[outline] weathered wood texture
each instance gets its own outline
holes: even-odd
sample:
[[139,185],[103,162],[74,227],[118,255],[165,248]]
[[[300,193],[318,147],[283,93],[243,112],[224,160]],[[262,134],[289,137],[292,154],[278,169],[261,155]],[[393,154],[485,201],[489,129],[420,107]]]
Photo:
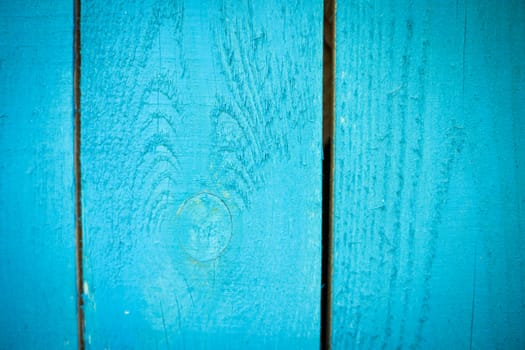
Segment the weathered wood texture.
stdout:
[[333,343],[335,349],[360,348],[523,348],[525,344],[525,303],[523,252],[525,248],[524,182],[525,178],[525,5],[523,1],[374,1],[341,1],[337,10],[336,184]]
[[319,317],[321,242],[321,180],[322,2],[239,1],[87,1],[82,1],[82,148],[85,257],[86,342],[91,348],[248,348],[252,347],[319,348]]
[[41,349],[76,348],[75,253],[73,171],[72,56],[72,2],[40,1],[36,2],[2,1],[0,5],[0,349]]

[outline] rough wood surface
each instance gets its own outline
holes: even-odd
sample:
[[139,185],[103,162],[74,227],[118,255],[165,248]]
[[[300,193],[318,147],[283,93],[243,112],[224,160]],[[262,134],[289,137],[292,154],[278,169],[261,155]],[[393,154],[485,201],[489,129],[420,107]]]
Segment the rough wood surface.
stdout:
[[75,349],[77,345],[76,332],[74,205],[73,178],[73,156],[72,35],[73,31],[72,2],[45,1],[0,1],[0,349]]
[[385,1],[340,1],[337,11],[336,172],[333,344],[336,349],[361,348],[426,348],[459,349],[478,348],[525,348],[525,269],[523,258],[525,247],[525,141],[525,5],[523,1]]
[[321,242],[322,36],[322,2],[240,1],[86,1],[82,1],[82,146],[86,337],[89,348],[250,348],[254,347],[319,348],[319,332]]

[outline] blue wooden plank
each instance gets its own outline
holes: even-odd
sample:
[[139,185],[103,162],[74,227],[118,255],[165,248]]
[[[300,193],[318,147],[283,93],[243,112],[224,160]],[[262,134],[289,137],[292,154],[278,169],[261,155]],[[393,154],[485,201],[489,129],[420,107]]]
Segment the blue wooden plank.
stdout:
[[82,178],[85,249],[85,303],[87,347],[98,348],[319,348],[319,332],[321,240],[321,170],[322,2],[239,1],[113,1],[92,1],[82,1]]
[[523,262],[525,247],[525,74],[525,4],[521,1],[385,1],[370,2],[350,1],[338,3],[337,15],[335,229],[333,343],[335,349],[360,348],[525,348],[525,268]]
[[1,1],[0,6],[0,309],[0,349],[76,349],[75,244],[74,219],[72,81],[73,58],[72,51],[73,16],[72,2],[38,1]]

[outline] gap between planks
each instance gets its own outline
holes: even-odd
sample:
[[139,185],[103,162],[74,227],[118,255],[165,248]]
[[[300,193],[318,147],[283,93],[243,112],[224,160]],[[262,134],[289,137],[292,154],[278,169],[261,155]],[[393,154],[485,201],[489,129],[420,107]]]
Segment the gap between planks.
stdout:
[[76,253],[76,282],[77,304],[77,328],[78,350],[85,350],[84,330],[85,326],[83,304],[83,244],[81,186],[81,162],[80,158],[81,144],[81,100],[80,81],[81,77],[80,26],[80,10],[81,0],[73,0],[74,22],[73,51],[74,53],[73,81],[74,111],[74,164],[75,186],[75,231]]
[[332,320],[332,284],[333,262],[333,230],[334,200],[334,162],[335,106],[335,44],[336,0],[324,0],[323,43],[323,156],[322,207],[322,282],[321,305],[321,337],[320,346],[321,350],[331,350]]

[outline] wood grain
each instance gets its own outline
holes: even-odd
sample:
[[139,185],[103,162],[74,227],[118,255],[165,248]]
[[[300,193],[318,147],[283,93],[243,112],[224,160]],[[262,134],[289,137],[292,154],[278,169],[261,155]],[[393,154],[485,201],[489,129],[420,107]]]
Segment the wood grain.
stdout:
[[76,322],[73,158],[73,144],[72,35],[73,31],[72,2],[43,1],[2,1],[0,5],[0,349],[75,349],[77,345]]
[[177,1],[82,1],[82,147],[86,338],[87,347],[96,348],[318,348],[321,265],[322,1],[297,2]]
[[525,196],[525,91],[525,4],[521,1],[385,1],[349,1],[339,3],[337,11],[335,230],[333,330],[333,347],[337,349],[358,348],[523,348],[525,344],[524,252]]

